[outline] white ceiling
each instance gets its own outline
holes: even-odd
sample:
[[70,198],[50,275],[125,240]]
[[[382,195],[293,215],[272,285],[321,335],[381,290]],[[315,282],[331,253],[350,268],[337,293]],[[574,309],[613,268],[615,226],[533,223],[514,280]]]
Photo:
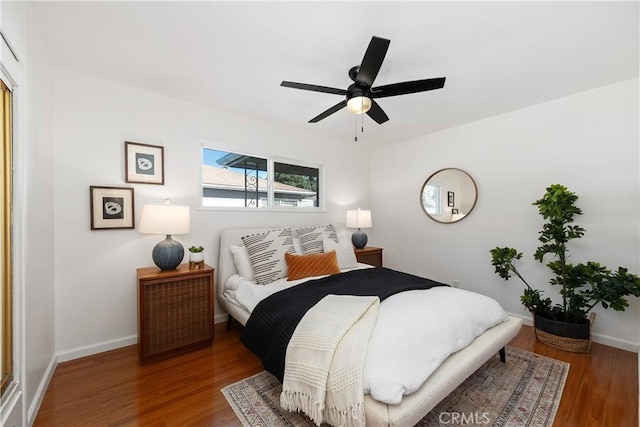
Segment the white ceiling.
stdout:
[[314,125],[306,122],[343,99],[339,96],[280,87],[282,79],[346,89],[351,82],[346,72],[360,63],[372,35],[391,39],[390,47],[374,86],[403,81],[446,76],[444,89],[378,100],[390,119],[380,126],[366,116],[360,142],[374,147],[445,129],[634,77],[639,75],[639,10],[637,2],[323,2],[48,2],[32,3],[56,65],[278,125],[345,141],[354,141],[355,117],[343,110]]

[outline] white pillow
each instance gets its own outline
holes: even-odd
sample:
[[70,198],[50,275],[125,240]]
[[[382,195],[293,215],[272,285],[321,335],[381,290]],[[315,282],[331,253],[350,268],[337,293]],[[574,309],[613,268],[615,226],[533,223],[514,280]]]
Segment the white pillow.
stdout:
[[324,251],[329,252],[335,249],[339,268],[341,270],[358,267],[357,262],[353,246],[350,240],[342,240],[338,242],[324,235],[323,241]]
[[243,246],[230,246],[231,251],[236,269],[239,275],[247,279],[251,280],[255,280],[253,271],[246,248]]
[[338,239],[335,228],[331,225],[327,226],[315,227],[304,227],[296,228],[295,231],[299,238],[302,248],[303,254],[322,253],[327,251],[323,249],[323,236],[328,233],[330,238],[337,242]]
[[295,251],[295,253],[299,255],[303,255],[304,254],[300,240],[300,238],[298,237],[293,237],[293,244]]
[[295,255],[295,249],[293,245],[292,232],[291,228],[287,227],[249,235],[242,237],[243,243],[247,251],[254,276],[256,282],[263,285],[287,276],[287,266],[283,255],[288,252]]

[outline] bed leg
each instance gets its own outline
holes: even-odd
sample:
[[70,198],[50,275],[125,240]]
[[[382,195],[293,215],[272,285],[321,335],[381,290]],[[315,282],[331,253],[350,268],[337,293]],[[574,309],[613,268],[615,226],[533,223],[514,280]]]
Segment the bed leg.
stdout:
[[504,347],[499,350],[500,361],[503,363],[506,363],[506,356],[505,347]]
[[226,329],[226,331],[230,331],[233,319],[233,318],[229,313],[228,317]]

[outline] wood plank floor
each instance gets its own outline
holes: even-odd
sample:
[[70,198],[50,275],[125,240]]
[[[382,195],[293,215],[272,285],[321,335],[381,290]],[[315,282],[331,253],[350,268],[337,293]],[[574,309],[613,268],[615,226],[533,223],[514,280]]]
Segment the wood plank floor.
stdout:
[[[259,360],[239,342],[241,327],[236,323],[230,332],[224,331],[224,324],[217,324],[214,343],[211,347],[144,366],[139,366],[136,345],[60,364],[55,372],[34,424],[37,427],[82,426],[241,426],[220,391],[222,387],[263,370]],[[584,427],[593,426],[630,427],[638,425],[638,367],[637,354],[593,343],[591,354],[575,354],[553,349],[536,341],[531,327],[525,326],[510,345],[570,363],[570,369],[559,410],[554,423],[554,427]]]

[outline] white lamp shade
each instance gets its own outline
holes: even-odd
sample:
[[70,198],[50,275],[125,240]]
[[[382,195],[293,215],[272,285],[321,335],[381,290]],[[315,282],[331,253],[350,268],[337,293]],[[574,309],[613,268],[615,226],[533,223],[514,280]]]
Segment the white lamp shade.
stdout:
[[372,224],[371,211],[358,209],[359,210],[351,210],[347,211],[346,223],[346,227],[353,228],[371,228]]
[[189,206],[165,204],[161,205],[146,204],[143,205],[139,228],[139,232],[149,234],[169,235],[188,234],[190,230],[190,211]]

